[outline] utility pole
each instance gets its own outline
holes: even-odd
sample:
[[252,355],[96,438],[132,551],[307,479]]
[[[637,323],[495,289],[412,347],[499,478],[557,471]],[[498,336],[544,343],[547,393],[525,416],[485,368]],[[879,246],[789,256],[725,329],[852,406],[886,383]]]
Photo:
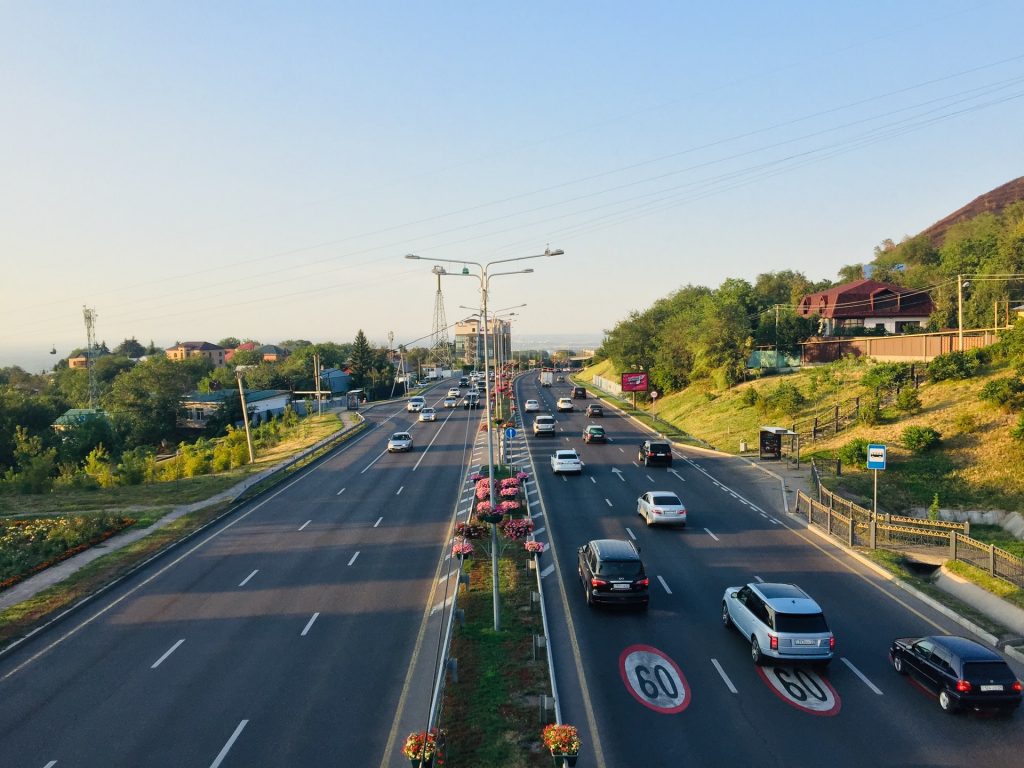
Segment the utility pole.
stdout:
[[98,384],[96,380],[94,369],[94,358],[96,350],[95,325],[98,315],[94,309],[83,306],[83,313],[87,336],[86,360],[90,409],[95,409],[98,396]]
[[957,277],[958,305],[957,309],[958,313],[958,351],[962,352],[964,348],[963,335],[963,275],[958,273]]
[[236,369],[236,376],[238,383],[240,397],[243,414],[243,419],[247,442],[250,463],[254,463],[255,458],[254,447],[249,422],[243,384],[242,372]]

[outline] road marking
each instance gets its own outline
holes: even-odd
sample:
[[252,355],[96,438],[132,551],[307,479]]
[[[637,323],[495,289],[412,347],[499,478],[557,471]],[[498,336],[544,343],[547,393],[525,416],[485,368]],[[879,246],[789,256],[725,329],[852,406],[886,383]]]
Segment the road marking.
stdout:
[[404,488],[404,486],[400,486],[400,488],[396,491],[396,495],[400,495],[402,491]]
[[596,482],[597,482],[595,477],[591,476],[590,479],[592,483],[596,484]]
[[346,490],[345,488],[341,488],[337,493],[336,495],[341,495]]
[[671,595],[672,591],[671,590],[662,576],[658,575],[657,577],[667,593]]
[[629,527],[626,527],[626,531],[629,536],[635,541],[637,537]]
[[780,521],[774,518],[769,518],[770,522],[773,524],[777,525],[781,525]]
[[53,768],[53,766],[57,765],[57,760],[53,760],[49,762],[42,768]]
[[625,482],[625,480],[621,470],[617,468],[612,468],[612,472],[616,474],[621,481]]
[[306,636],[313,624],[319,616],[319,612],[314,612],[312,616],[307,623],[302,631],[301,630],[300,636]]
[[365,467],[361,470],[360,474],[364,473],[368,470],[381,458],[389,452],[385,449]]
[[757,582],[762,583],[764,582],[764,579],[758,575],[755,575],[754,578]]
[[235,742],[248,723],[248,719],[244,719],[239,724],[209,768],[218,768],[221,764]]
[[653,478],[648,474],[645,474],[646,479],[650,482],[653,483],[655,482]]
[[739,693],[716,658],[712,658],[711,661],[714,666],[722,678],[731,693],[735,694]]
[[245,586],[258,572],[258,568],[249,574],[238,586],[241,587]]
[[563,482],[567,482],[567,477],[563,474],[562,473],[562,478]]
[[686,482],[685,478],[680,475],[678,471],[670,467],[667,471],[672,474],[675,475],[680,482]]
[[549,565],[541,571],[541,578],[545,578],[549,575],[554,571],[554,564]]
[[838,693],[826,679],[810,668],[781,665],[755,666],[756,672],[774,694],[789,705],[808,713],[821,716],[835,716],[841,710],[841,701]]
[[307,520],[303,525],[298,528],[298,531],[301,531],[305,529],[311,522],[311,520]]
[[720,541],[720,539],[713,533],[708,528],[704,528],[705,531],[716,541]]
[[606,502],[609,507],[613,507],[613,505],[611,501],[609,499],[605,498],[605,500]]
[[545,531],[547,529],[544,527],[540,527],[533,531],[534,536],[535,536]]
[[620,447],[618,447],[618,450],[623,453],[625,453],[624,449]]
[[151,669],[155,669],[175,651],[179,647],[185,642],[185,639],[180,639],[175,643],[155,662],[151,665]]
[[875,686],[857,667],[845,657],[842,657],[842,661],[852,671],[877,695],[883,695],[882,691]]
[[454,596],[450,597],[442,603],[435,604],[431,609],[430,613],[433,614],[441,610],[451,604],[454,599]]
[[377,528],[379,526],[383,519],[383,517],[379,517],[378,519],[373,526],[375,528]]
[[661,650],[645,645],[632,645],[623,650],[619,659],[620,674],[627,689],[639,703],[661,714],[673,714],[681,712],[688,706],[691,698],[690,689],[682,672],[676,663]]
[[357,551],[352,557],[348,563],[348,566],[351,566],[355,561],[361,552]]

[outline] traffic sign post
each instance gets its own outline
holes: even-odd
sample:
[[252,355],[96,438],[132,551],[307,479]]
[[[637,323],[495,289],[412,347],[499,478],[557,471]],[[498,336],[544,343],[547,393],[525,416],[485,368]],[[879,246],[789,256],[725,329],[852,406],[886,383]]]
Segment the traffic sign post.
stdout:
[[877,489],[878,471],[886,469],[886,460],[887,456],[886,445],[882,444],[869,444],[867,448],[867,468],[873,471],[874,475],[873,510],[872,508],[873,517],[877,519]]

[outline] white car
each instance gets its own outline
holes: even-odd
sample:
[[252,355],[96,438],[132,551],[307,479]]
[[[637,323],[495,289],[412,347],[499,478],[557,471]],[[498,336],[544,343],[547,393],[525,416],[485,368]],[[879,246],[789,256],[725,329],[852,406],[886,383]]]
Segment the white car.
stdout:
[[582,473],[583,465],[578,454],[572,449],[561,449],[555,451],[551,457],[551,464],[552,472],[556,474],[561,473]]
[[412,396],[407,403],[407,412],[418,412],[422,410],[425,405],[425,398],[421,396]]
[[638,498],[637,507],[637,514],[644,518],[648,526],[655,524],[666,524],[685,525],[687,521],[687,511],[685,506],[676,494],[670,491],[649,491]]
[[413,437],[407,432],[397,432],[392,434],[391,438],[389,439],[387,449],[389,453],[394,452],[400,452],[411,451],[413,448]]
[[549,415],[540,415],[535,418],[533,425],[533,432],[535,436],[544,435],[555,435],[555,419]]
[[444,408],[449,409],[453,409],[457,407],[458,402],[458,398],[454,397],[446,397],[443,402]]
[[540,412],[540,404],[538,400],[534,399],[527,399],[524,404],[524,412]]
[[568,397],[559,398],[556,404],[556,410],[560,412],[567,411],[573,411],[574,407],[572,399]]
[[420,411],[418,420],[421,422],[432,422],[436,421],[436,410],[432,407],[425,407]]
[[461,393],[459,387],[453,387],[448,390],[448,397],[459,397]]

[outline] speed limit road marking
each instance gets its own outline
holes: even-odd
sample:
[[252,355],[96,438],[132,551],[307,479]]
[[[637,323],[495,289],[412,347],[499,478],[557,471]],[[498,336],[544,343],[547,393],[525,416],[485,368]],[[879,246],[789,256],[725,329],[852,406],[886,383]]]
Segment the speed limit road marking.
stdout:
[[646,645],[633,645],[628,647],[621,653],[619,661],[620,673],[627,689],[641,704],[657,712],[664,714],[673,714],[681,712],[687,707],[690,701],[690,691],[683,673],[673,660],[660,650]]
[[819,675],[812,669],[801,667],[779,666],[757,667],[757,672],[762,679],[777,696],[792,706],[815,715],[824,716],[833,716],[839,713],[841,703],[839,695],[827,680]]

